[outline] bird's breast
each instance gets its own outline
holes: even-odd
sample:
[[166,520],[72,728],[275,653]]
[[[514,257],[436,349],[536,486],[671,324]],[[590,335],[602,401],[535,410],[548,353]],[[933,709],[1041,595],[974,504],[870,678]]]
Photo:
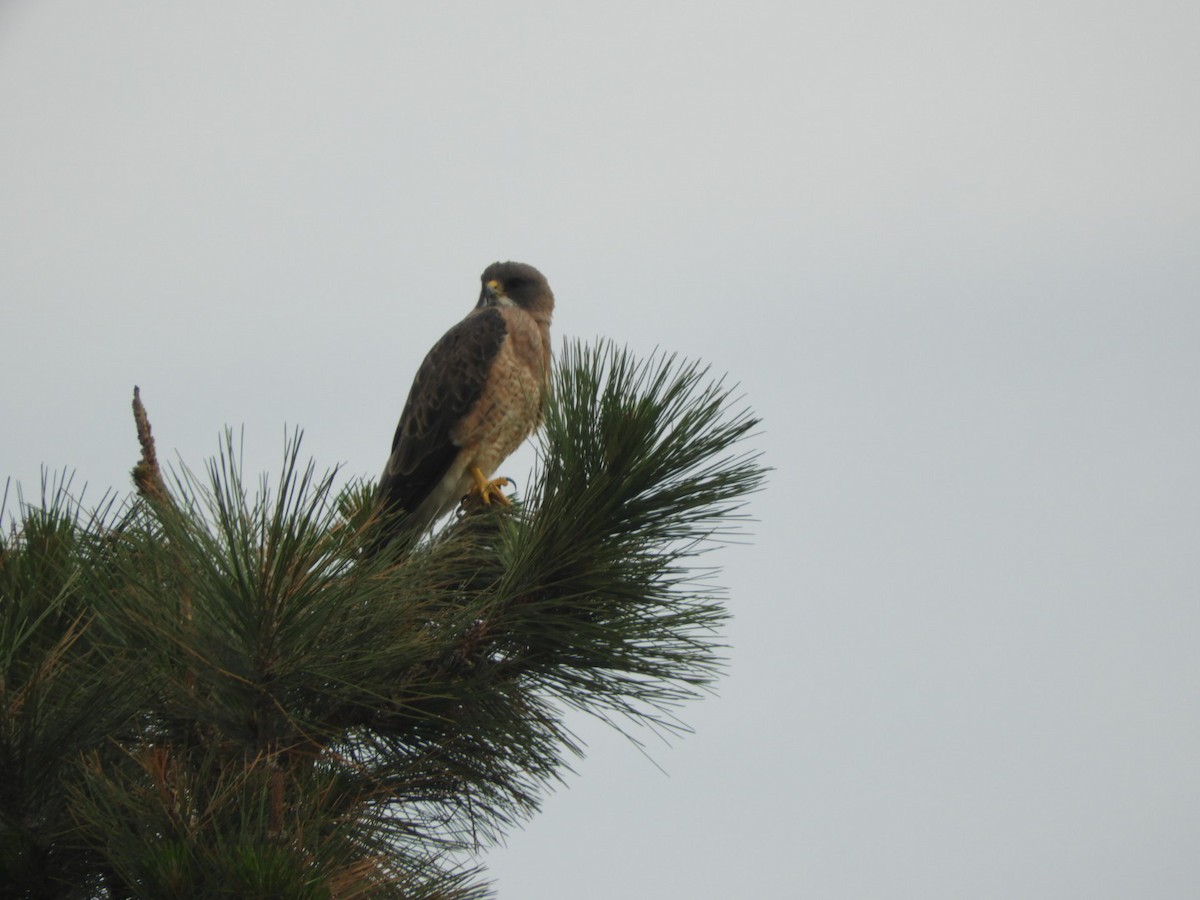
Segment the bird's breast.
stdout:
[[479,401],[453,431],[451,437],[459,447],[474,449],[475,463],[488,475],[531,434],[540,419],[543,386],[548,375],[549,359],[548,337],[542,327],[521,311],[504,309],[507,333],[491,364]]

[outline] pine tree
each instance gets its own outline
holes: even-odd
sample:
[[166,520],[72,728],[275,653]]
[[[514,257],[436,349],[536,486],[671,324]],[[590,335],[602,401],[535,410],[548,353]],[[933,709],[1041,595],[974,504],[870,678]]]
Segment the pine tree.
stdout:
[[761,486],[764,470],[744,444],[757,421],[704,367],[661,356],[641,361],[607,343],[568,346],[555,366],[534,482],[511,507],[464,510],[426,541],[368,556],[359,553],[373,529],[368,483],[337,490],[337,476],[301,462],[299,435],[290,438],[278,481],[246,485],[231,436],[201,476],[185,470],[163,479],[144,414],[138,420],[145,455],[134,473],[138,494],[88,513],[70,499],[69,483],[45,486],[40,504],[20,502],[0,546],[0,894],[24,898],[476,898],[490,893],[481,871],[463,864],[462,848],[482,847],[531,814],[580,748],[562,722],[565,709],[584,710],[622,727],[631,722],[677,733],[676,707],[711,685],[721,666],[722,593],[696,557],[736,533],[747,495]]

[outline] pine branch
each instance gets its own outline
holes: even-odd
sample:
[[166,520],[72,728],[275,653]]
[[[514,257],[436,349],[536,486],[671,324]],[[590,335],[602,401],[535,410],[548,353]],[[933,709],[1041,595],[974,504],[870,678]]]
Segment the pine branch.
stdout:
[[640,362],[608,343],[589,349],[577,344],[568,346],[559,361],[542,442],[543,467],[532,489],[534,512],[505,532],[503,577],[499,588],[507,614],[494,630],[506,667],[521,670],[563,703],[606,717],[612,713],[676,731],[673,709],[713,680],[719,667],[718,629],[725,617],[718,595],[694,564],[694,558],[731,533],[747,494],[759,488],[764,474],[755,454],[733,451],[758,423],[747,411],[728,412],[732,394],[701,367],[669,357]]

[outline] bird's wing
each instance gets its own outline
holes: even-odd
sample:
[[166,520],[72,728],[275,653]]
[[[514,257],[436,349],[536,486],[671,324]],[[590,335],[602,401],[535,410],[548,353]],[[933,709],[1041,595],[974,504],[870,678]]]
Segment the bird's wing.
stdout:
[[507,331],[504,319],[496,308],[473,311],[443,336],[427,354],[416,375],[394,437],[392,451],[380,481],[379,495],[386,508],[412,511],[438,484],[452,464],[460,449],[451,438],[452,431],[480,399],[493,362],[505,339]]

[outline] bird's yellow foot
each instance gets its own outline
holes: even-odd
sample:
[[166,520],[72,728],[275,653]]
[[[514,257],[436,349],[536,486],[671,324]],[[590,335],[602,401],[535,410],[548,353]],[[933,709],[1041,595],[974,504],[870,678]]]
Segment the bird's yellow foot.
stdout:
[[471,467],[470,472],[474,481],[474,485],[468,497],[477,497],[486,505],[491,505],[493,500],[504,506],[510,506],[511,502],[501,489],[509,484],[509,479],[502,477],[492,480],[488,480],[479,467]]

